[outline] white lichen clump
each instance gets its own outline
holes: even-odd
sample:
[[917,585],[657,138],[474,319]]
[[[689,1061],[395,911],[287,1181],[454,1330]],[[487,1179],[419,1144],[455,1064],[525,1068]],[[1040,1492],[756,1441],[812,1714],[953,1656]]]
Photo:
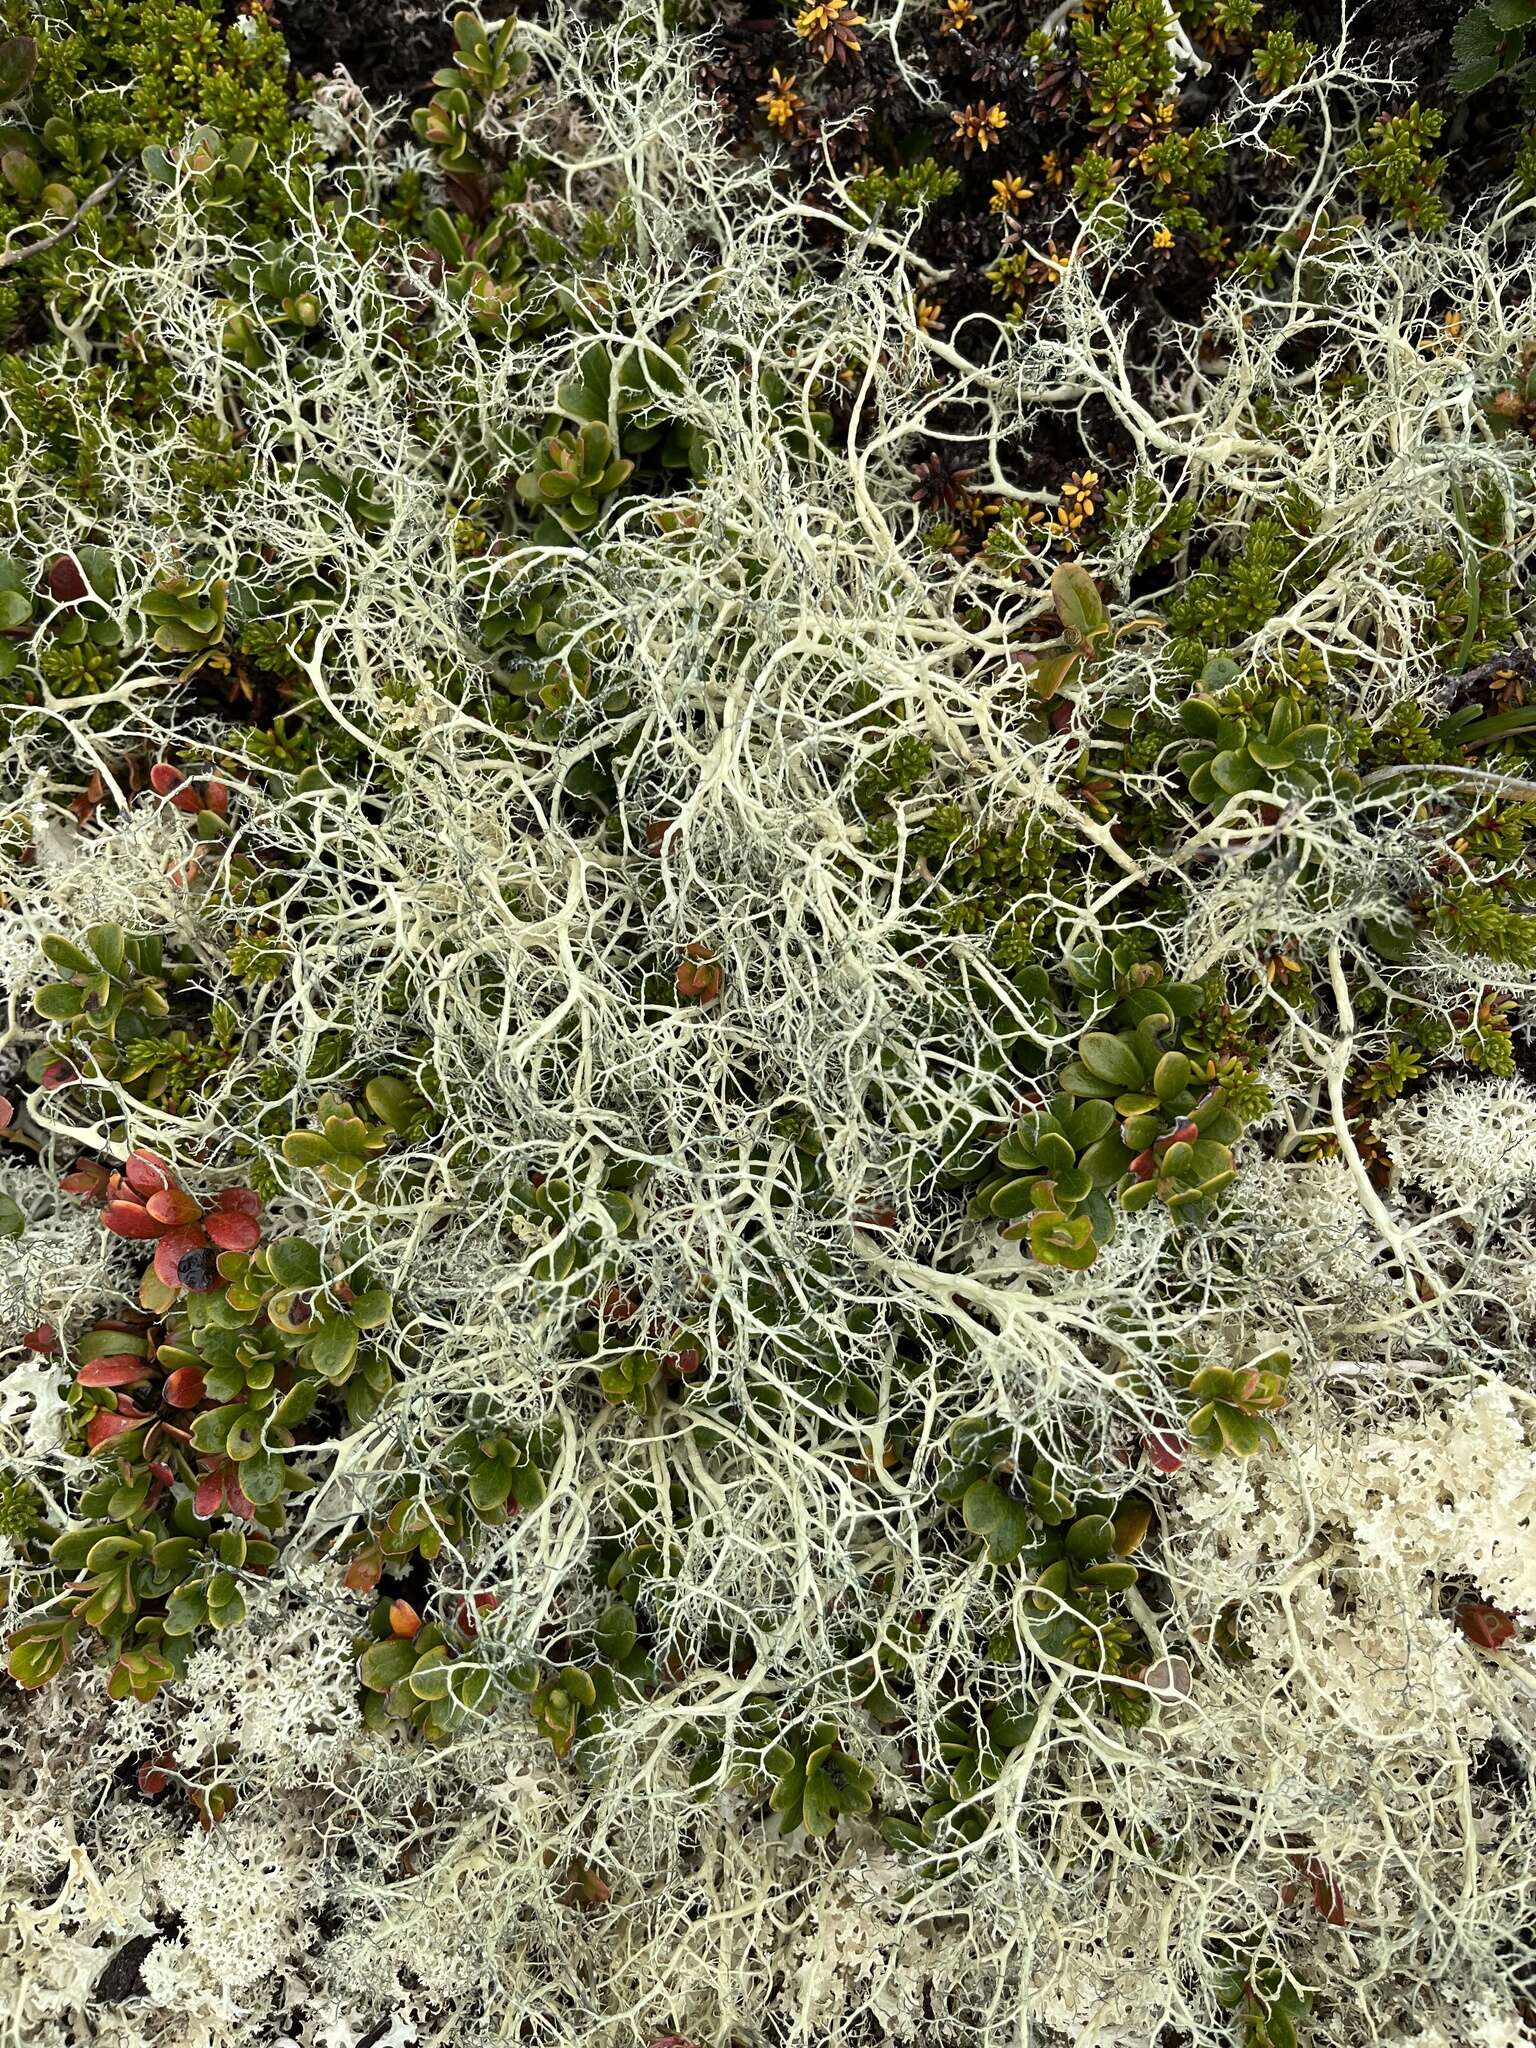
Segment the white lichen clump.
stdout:
[[[39,938],[107,920],[198,946],[241,929],[240,835],[270,852],[291,952],[193,1110],[136,1103],[122,1134],[191,1164],[263,1171],[276,1224],[365,1254],[401,1309],[379,1340],[403,1393],[340,1446],[242,1627],[207,1643],[152,1704],[110,1704],[88,1669],[4,1708],[0,2048],[79,2041],[95,2048],[633,2048],[665,2033],[863,2048],[1129,2048],[1230,2042],[1229,1959],[1327,1987],[1324,2048],[1528,2048],[1528,2015],[1491,1991],[1536,1911],[1536,1826],[1483,1766],[1536,1745],[1536,1666],[1528,1641],[1477,1645],[1459,1619],[1472,1602],[1536,1624],[1536,1384],[1530,1365],[1536,1093],[1468,1072],[1380,1117],[1387,1186],[1354,1152],[1340,1089],[1377,1027],[1288,1010],[1266,1076],[1265,1139],[1206,1228],[1180,1235],[1160,1210],[1130,1218],[1091,1272],[1044,1268],[960,1219],[924,1240],[904,1172],[933,1130],[1015,1114],[985,949],[946,934],[973,997],[937,999],[926,910],[849,821],[877,748],[846,707],[872,705],[986,815],[1108,838],[1058,787],[1074,738],[1020,741],[997,585],[976,565],[928,577],[905,454],[943,412],[995,450],[1067,404],[1104,407],[1163,511],[1172,476],[1230,494],[1234,522],[1292,489],[1329,503],[1331,562],[1280,621],[1337,666],[1347,712],[1435,696],[1420,607],[1378,565],[1460,533],[1456,503],[1493,478],[1529,553],[1536,488],[1511,446],[1464,430],[1469,395],[1532,339],[1532,250],[1500,219],[1424,244],[1345,224],[1328,256],[1362,369],[1345,389],[1293,389],[1287,351],[1331,310],[1232,278],[1146,386],[1117,350],[1110,278],[1073,266],[1040,322],[996,321],[939,392],[896,229],[862,237],[836,283],[805,270],[806,217],[724,147],[688,40],[588,32],[559,12],[526,32],[548,80],[537,133],[575,201],[626,184],[637,228],[605,282],[614,333],[653,335],[708,296],[675,409],[708,433],[714,459],[673,526],[664,497],[628,502],[567,563],[576,609],[627,679],[622,701],[591,706],[581,750],[620,741],[625,814],[668,818],[651,898],[560,795],[577,741],[492,749],[463,677],[475,601],[442,534],[459,445],[536,425],[575,348],[520,340],[488,359],[460,300],[420,284],[443,338],[430,376],[391,349],[392,279],[316,217],[295,238],[336,347],[299,391],[280,358],[242,413],[243,479],[199,508],[200,560],[232,581],[255,542],[275,582],[327,555],[340,594],[300,659],[308,687],[378,775],[304,792],[247,758],[233,843],[196,852],[183,812],[143,795],[88,832],[31,785],[26,846],[4,854],[0,981],[15,1016],[46,973]],[[949,1717],[983,1719],[1017,1677],[977,1647],[1027,1621],[1027,1590],[962,1544],[935,1490],[949,1431],[979,1413],[1034,1435],[1085,1490],[1121,1479],[1172,1409],[1186,1362],[1241,1365],[1281,1345],[1295,1361],[1293,1405],[1258,1457],[1187,1463],[1156,1496],[1172,1633],[1140,1727],[1089,1715],[1048,1659],[1031,1673],[1033,1722],[1003,1770],[968,1787],[942,1856],[844,1827],[833,1851],[790,1835],[741,1792],[779,1736],[829,1720],[902,1811],[912,1761],[869,1713],[869,1641],[891,1649],[930,1774],[954,1766]],[[356,1654],[368,1604],[341,1584],[334,1551],[412,1481],[425,1491],[469,1399],[501,1430],[557,1415],[563,1430],[546,1500],[440,1555],[443,1589],[497,1595],[476,1641],[500,1677],[550,1635],[588,1636],[609,1595],[587,1563],[592,1530],[657,1528],[644,1594],[669,1696],[627,1707],[580,1770],[554,1757],[523,1705],[437,1749],[358,1726]],[[1154,944],[1174,972],[1260,978],[1268,945],[1306,946],[1346,984],[1355,930],[1440,853],[1425,807],[1391,784],[1298,805],[1288,866],[1261,864],[1272,820],[1243,812],[1178,861],[1110,843],[1122,874],[1161,885]],[[511,1191],[554,1157],[610,1239],[602,1173],[615,1158],[649,1171],[626,1278],[705,1331],[724,1399],[707,1427],[595,1401],[570,1338],[593,1290],[537,1271],[546,1242]],[[39,1167],[0,1173],[26,1228],[0,1244],[0,1442],[7,1464],[46,1482],[64,1423],[59,1369],[15,1341],[132,1297],[138,1277]],[[236,1091],[299,1117],[300,1076],[341,1013],[370,1050],[432,1066],[446,1108],[434,1143],[392,1149],[370,1205],[325,1191],[235,1118]],[[140,195],[160,253],[123,283],[191,414],[217,409],[226,309],[208,291],[224,233],[175,183]],[[105,444],[114,551],[147,588],[186,541],[176,436]],[[898,1329],[922,1324],[932,1350],[903,1360],[913,1479],[888,1484],[878,1413],[853,1441],[797,1373],[805,1357],[890,1388]],[[809,406],[810,357],[869,366],[846,452],[790,464],[752,363]],[[707,934],[724,968],[720,1002],[636,1025],[633,952],[666,960]],[[386,508],[370,531],[291,485],[294,458],[366,467]],[[92,701],[101,745],[171,746],[132,673]],[[382,163],[383,135],[341,81],[313,109],[328,147]],[[1155,650],[1121,652],[1091,689],[1161,702],[1170,685]],[[1275,236],[1344,203],[1301,179],[1277,184]],[[821,1184],[813,1204],[781,1106],[810,1104]],[[188,1823],[185,1791],[215,1780],[235,1796],[215,1825]],[[121,2008],[94,1990],[130,1942],[142,1950]],[[1446,956],[1447,1003],[1478,999],[1478,964]],[[1415,347],[1448,302],[1464,310],[1457,347]],[[1284,387],[1294,425],[1274,440],[1261,419]]]

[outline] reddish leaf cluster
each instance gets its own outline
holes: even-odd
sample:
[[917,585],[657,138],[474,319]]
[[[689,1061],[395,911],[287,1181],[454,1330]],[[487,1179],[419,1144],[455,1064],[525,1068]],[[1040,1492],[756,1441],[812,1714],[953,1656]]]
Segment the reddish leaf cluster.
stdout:
[[[145,1504],[152,1508],[178,1477],[168,1458],[190,1450],[191,1411],[202,1407],[206,1397],[202,1372],[195,1366],[182,1367],[160,1379],[153,1326],[116,1319],[97,1324],[81,1342],[94,1353],[75,1370],[75,1385],[111,1391],[115,1406],[95,1412],[86,1426],[85,1441],[92,1452],[106,1452],[119,1439],[142,1429],[144,1438],[131,1459],[118,1458],[125,1485],[133,1481],[136,1466],[149,1470],[153,1482]],[[204,1521],[223,1511],[249,1522],[255,1509],[240,1485],[240,1465],[232,1459],[197,1453],[198,1472],[193,1499],[194,1512]],[[115,1333],[121,1344],[102,1347]]]
[[1489,1650],[1498,1650],[1515,1634],[1516,1624],[1512,1616],[1488,1603],[1466,1600],[1456,1608],[1455,1620],[1463,1635],[1474,1645]]
[[706,941],[692,941],[686,947],[674,976],[676,991],[680,998],[706,1005],[717,999],[723,986],[724,969]]
[[228,787],[220,778],[212,777],[200,783],[191,779],[180,769],[168,762],[159,762],[150,768],[150,783],[156,793],[169,799],[174,808],[192,814],[208,811],[220,818],[227,817],[229,805]]
[[119,1174],[88,1164],[78,1167],[60,1183],[67,1191],[104,1201],[103,1221],[110,1232],[129,1240],[156,1241],[153,1270],[164,1286],[206,1293],[218,1284],[217,1252],[250,1252],[260,1242],[259,1200],[249,1189],[224,1189],[208,1204],[202,1204],[175,1182],[165,1161],[141,1148],[132,1154]]

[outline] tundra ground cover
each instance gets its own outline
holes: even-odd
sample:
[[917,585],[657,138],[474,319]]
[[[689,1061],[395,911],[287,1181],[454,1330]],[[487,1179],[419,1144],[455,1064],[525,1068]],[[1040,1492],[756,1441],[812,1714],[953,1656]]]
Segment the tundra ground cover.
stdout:
[[273,10],[193,0],[60,0],[2,10],[0,692],[10,742],[0,820],[0,1247],[5,1941],[10,2039],[184,2048],[503,2042],[1518,2045],[1532,2033],[1533,1417],[1532,676],[1523,606],[1536,523],[1535,166],[1518,9],[1412,24],[1399,49],[1316,12],[1118,0],[1048,13],[970,0],[747,13],[561,6],[443,23],[440,69],[405,110],[345,74],[293,69]]

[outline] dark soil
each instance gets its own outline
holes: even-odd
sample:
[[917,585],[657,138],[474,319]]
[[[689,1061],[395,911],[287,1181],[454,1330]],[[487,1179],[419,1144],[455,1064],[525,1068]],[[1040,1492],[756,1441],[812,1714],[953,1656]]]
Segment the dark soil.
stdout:
[[[1422,90],[1434,95],[1449,70],[1450,37],[1458,20],[1468,9],[1471,0],[1367,0],[1352,12],[1348,47],[1357,54],[1392,59],[1405,89],[1405,99]],[[1296,11],[1301,31],[1325,50],[1337,44],[1340,18],[1339,0],[1302,0]]]
[[328,74],[340,63],[371,98],[399,94],[413,99],[428,85],[433,71],[448,61],[452,44],[451,28],[440,0],[276,0],[275,15],[287,43],[295,68],[303,72]]
[[142,1963],[161,1937],[157,1931],[133,1937],[111,1957],[97,1980],[92,1993],[92,2003],[103,2006],[122,2004],[145,1996],[145,1988],[141,1974]]

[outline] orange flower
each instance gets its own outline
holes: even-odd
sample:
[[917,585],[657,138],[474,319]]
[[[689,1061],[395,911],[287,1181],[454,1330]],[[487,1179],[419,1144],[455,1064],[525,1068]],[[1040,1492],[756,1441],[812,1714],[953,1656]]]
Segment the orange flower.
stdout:
[[796,89],[796,75],[792,74],[786,79],[776,66],[772,71],[770,89],[757,99],[757,104],[765,108],[767,122],[783,131],[798,125],[806,103]]
[[978,101],[951,116],[957,132],[956,140],[968,160],[977,148],[985,153],[1007,126],[1007,114],[1001,106]]
[[861,49],[860,39],[853,31],[864,25],[864,19],[839,0],[815,0],[795,17],[794,30],[805,42],[820,44],[823,61],[845,63]]

